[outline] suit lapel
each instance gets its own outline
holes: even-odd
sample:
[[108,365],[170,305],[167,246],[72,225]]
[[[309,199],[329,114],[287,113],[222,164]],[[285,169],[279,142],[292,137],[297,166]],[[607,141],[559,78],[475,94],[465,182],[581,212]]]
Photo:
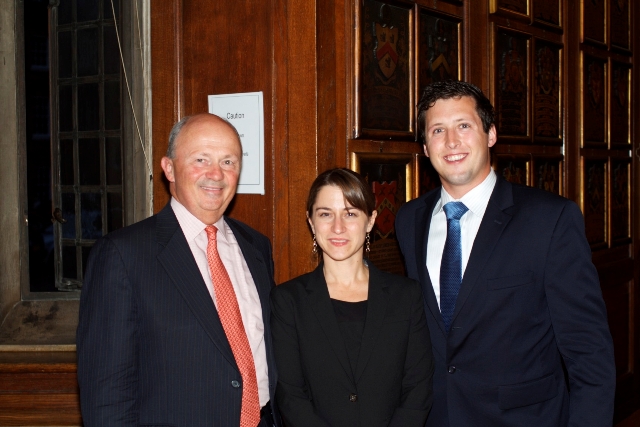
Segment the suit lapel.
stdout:
[[367,304],[367,314],[363,333],[361,346],[355,372],[355,381],[357,383],[364,370],[373,350],[381,329],[386,312],[387,302],[387,290],[388,284],[382,278],[380,272],[376,267],[369,263],[369,284]]
[[340,331],[331,301],[323,271],[323,266],[321,263],[311,274],[311,279],[305,286],[310,300],[310,304],[333,351],[348,378],[353,379],[353,374],[342,335]]
[[236,362],[209,292],[198,268],[192,253],[171,207],[167,205],[157,216],[157,233],[158,243],[162,246],[157,257],[160,264],[164,269],[198,321],[222,354],[232,366],[236,366]]
[[475,239],[460,289],[452,319],[452,323],[460,312],[476,283],[478,278],[491,255],[505,228],[510,221],[512,216],[503,211],[513,205],[512,185],[499,176],[489,201],[477,235]]
[[439,188],[437,191],[432,191],[430,195],[424,201],[424,206],[417,210],[415,218],[416,241],[417,267],[420,277],[420,282],[422,285],[423,295],[427,306],[436,320],[443,337],[446,337],[446,332],[442,317],[426,265],[428,239],[433,211],[437,202],[440,200],[441,192]]

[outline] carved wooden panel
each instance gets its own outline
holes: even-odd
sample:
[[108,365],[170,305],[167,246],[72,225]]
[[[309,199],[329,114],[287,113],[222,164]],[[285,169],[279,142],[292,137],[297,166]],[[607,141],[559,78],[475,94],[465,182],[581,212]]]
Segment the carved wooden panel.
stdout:
[[414,112],[413,89],[414,70],[413,57],[413,32],[414,14],[413,9],[402,3],[384,2],[373,0],[363,0],[360,13],[361,17],[358,30],[359,38],[357,42],[359,47],[360,63],[356,78],[359,88],[356,98],[359,121],[356,127],[356,137],[368,136],[396,138],[400,137],[413,138],[413,118]]
[[494,162],[493,166],[497,174],[501,175],[506,180],[512,183],[526,185],[530,185],[530,173],[531,157],[528,155],[520,155],[498,154]]
[[583,39],[603,44],[606,43],[605,32],[605,21],[606,13],[605,0],[582,0],[582,19]]
[[584,202],[583,211],[585,219],[586,231],[587,238],[593,249],[600,249],[607,246],[607,196],[606,192],[607,184],[607,160],[600,158],[583,158],[583,198]]
[[630,84],[631,68],[627,65],[612,60],[610,104],[610,141],[612,145],[619,144],[627,145],[630,144]]
[[612,245],[626,244],[630,242],[631,233],[630,220],[630,214],[631,176],[631,164],[630,159],[611,159],[611,231]]
[[425,9],[420,9],[417,44],[418,56],[417,60],[419,96],[426,85],[433,82],[451,79],[459,80],[462,72],[460,64],[461,50],[461,39],[460,34],[461,20],[452,16],[441,14]]
[[630,37],[630,0],[610,0],[610,12],[611,44],[624,49],[629,49],[630,45],[629,41]]
[[533,17],[537,23],[544,24],[559,28],[562,26],[561,14],[562,4],[560,0],[533,0]]
[[513,12],[519,15],[528,16],[529,14],[529,0],[495,0],[495,9],[499,12],[505,12],[508,14]]
[[418,195],[422,195],[440,186],[441,184],[440,178],[437,172],[433,167],[428,157],[421,155],[418,158]]
[[352,153],[352,167],[364,177],[371,187],[375,195],[377,215],[374,227],[370,234],[371,249],[368,257],[379,268],[385,271],[405,275],[404,265],[395,233],[395,220],[397,212],[402,205],[415,196],[414,175],[416,156],[410,153],[357,153]]
[[605,141],[606,117],[606,68],[607,60],[584,54],[583,61],[583,94],[582,98],[583,118],[583,140],[585,144],[594,143],[604,145]]
[[510,136],[525,137],[529,135],[529,53],[530,35],[499,29],[496,34],[495,43],[497,79],[496,90],[497,130],[500,136]]
[[557,45],[535,39],[533,72],[534,76],[533,133],[535,138],[551,138],[557,143],[561,143],[562,133],[561,125],[562,121],[561,104],[561,48]]
[[533,156],[533,172],[532,185],[540,189],[556,194],[561,195],[563,194],[562,187],[563,156]]

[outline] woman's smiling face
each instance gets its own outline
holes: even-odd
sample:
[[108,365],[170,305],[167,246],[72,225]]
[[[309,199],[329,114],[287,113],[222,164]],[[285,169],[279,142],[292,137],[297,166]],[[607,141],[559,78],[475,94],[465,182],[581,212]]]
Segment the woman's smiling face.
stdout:
[[328,258],[335,261],[341,261],[350,259],[354,257],[362,258],[362,253],[366,235],[372,229],[377,212],[374,211],[371,217],[367,217],[366,213],[350,205],[345,198],[343,192],[338,186],[326,185],[318,192],[311,215],[308,219],[318,245],[323,250],[323,257],[326,262]]

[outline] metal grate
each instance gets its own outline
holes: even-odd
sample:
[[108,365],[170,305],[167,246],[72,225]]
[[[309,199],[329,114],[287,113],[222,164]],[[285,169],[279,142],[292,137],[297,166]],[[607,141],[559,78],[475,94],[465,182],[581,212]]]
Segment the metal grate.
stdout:
[[[55,250],[55,285],[58,290],[75,290],[81,288],[87,257],[95,241],[105,234],[123,226],[123,172],[121,70],[110,0],[59,0],[51,9],[50,19],[52,127],[53,202],[57,220],[54,230]],[[118,0],[113,0],[117,18],[120,10]]]

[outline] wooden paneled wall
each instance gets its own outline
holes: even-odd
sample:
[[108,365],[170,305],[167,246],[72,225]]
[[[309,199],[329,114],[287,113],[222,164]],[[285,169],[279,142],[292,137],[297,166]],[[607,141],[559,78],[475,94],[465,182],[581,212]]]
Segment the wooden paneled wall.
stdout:
[[[640,71],[634,60],[639,57],[640,6],[630,0],[395,0],[388,3],[411,11],[417,23],[422,13],[438,15],[460,22],[459,77],[480,86],[491,98],[504,118],[520,109],[520,121],[500,121],[494,164],[499,173],[561,194],[579,203],[585,214],[589,236],[600,275],[616,349],[618,376],[617,417],[638,406],[640,354],[636,329],[640,322],[637,290],[640,268],[633,263],[639,254],[639,207],[638,139]],[[180,117],[207,110],[207,94],[262,91],[264,95],[266,195],[238,195],[228,213],[254,227],[272,239],[277,283],[313,269],[311,235],[305,220],[304,206],[308,188],[317,173],[334,166],[359,167],[359,159],[378,154],[386,158],[408,156],[407,178],[414,196],[420,192],[420,175],[425,169],[420,145],[411,138],[359,133],[359,115],[364,102],[357,74],[362,72],[358,32],[364,0],[242,0],[222,3],[199,0],[171,0],[151,3],[152,39],[154,210],[161,210],[169,198],[159,162],[165,151],[170,128]],[[523,98],[503,85],[515,83],[504,75],[505,61],[520,73]],[[412,103],[419,97],[420,49],[418,45],[413,53],[413,94]],[[626,107],[616,107],[621,70],[629,75]],[[542,110],[556,102],[558,121],[556,128]],[[619,133],[621,111],[628,113],[626,138]],[[548,70],[543,69],[545,61],[555,61]],[[413,43],[421,43],[418,35],[412,33]],[[620,22],[629,16],[628,29]]]
[[[498,173],[556,191],[580,204],[585,214],[587,229],[606,302],[615,347],[618,382],[615,419],[619,420],[640,406],[640,341],[638,337],[640,267],[636,261],[640,255],[640,170],[640,127],[640,68],[635,62],[640,56],[640,5],[630,0],[390,0],[389,4],[413,11],[408,26],[419,24],[422,14],[445,17],[460,24],[459,77],[483,88],[502,114],[520,108],[524,129],[516,122],[503,122],[494,156]],[[154,211],[159,211],[170,199],[160,165],[171,126],[183,116],[206,111],[208,94],[262,91],[264,95],[266,195],[237,195],[228,214],[254,227],[272,239],[277,283],[313,269],[311,237],[303,212],[308,189],[317,173],[334,166],[362,167],[362,160],[406,161],[407,198],[425,190],[420,177],[430,178],[420,147],[407,132],[403,135],[360,132],[359,115],[365,102],[357,74],[362,73],[359,32],[362,7],[373,0],[168,0],[151,2],[152,111],[154,184]],[[0,425],[77,425],[81,423],[77,392],[75,354],[64,352],[0,353]],[[559,111],[558,135],[549,135],[538,126],[541,116],[536,116],[541,83],[547,96],[551,80],[544,80],[537,63],[550,52],[557,56]],[[516,55],[508,61],[525,80],[526,105],[518,107],[518,96],[503,88],[506,54]],[[420,36],[411,29],[407,34],[416,49],[407,57],[414,103],[420,90]],[[539,179],[545,162],[556,165],[556,179]],[[627,75],[628,89],[620,91],[622,74]],[[415,132],[415,121],[408,126]]]
[[17,351],[1,351],[0,356],[0,426],[77,426],[82,425],[78,392],[76,358],[76,352],[60,351],[23,352]]
[[346,164],[345,134],[346,82],[344,35],[347,29],[346,18],[348,7],[341,1],[262,1],[216,2],[174,0],[152,3],[153,122],[154,158],[154,207],[157,212],[169,199],[159,162],[166,149],[168,134],[172,125],[183,116],[207,110],[207,94],[262,91],[264,95],[266,195],[237,195],[229,214],[248,223],[272,239],[278,282],[312,269],[311,240],[304,213],[306,192],[319,170]]
[[[609,322],[614,342],[618,382],[616,401],[616,418],[620,419],[638,404],[639,379],[637,372],[639,364],[637,329],[639,322],[637,287],[639,268],[633,264],[638,255],[638,156],[634,154],[638,147],[638,98],[638,70],[633,59],[638,58],[637,31],[632,23],[638,23],[639,9],[635,2],[623,0],[554,1],[542,0],[496,0],[492,5],[489,17],[489,45],[493,45],[490,89],[500,115],[513,105],[500,105],[501,96],[508,96],[508,79],[501,75],[504,65],[500,56],[518,51],[504,45],[504,39],[513,37],[514,45],[519,44],[529,63],[525,68],[530,110],[526,115],[528,131],[521,134],[509,127],[507,134],[498,126],[499,140],[495,150],[497,171],[506,175],[514,170],[526,171],[522,177],[529,185],[541,186],[550,166],[560,172],[557,192],[575,201],[581,206],[585,219],[587,237],[591,246],[609,316]],[[538,112],[548,107],[543,98],[548,96],[544,87],[544,54],[560,52],[558,78],[560,105],[560,126],[557,136],[545,135],[545,127],[540,127]]]

